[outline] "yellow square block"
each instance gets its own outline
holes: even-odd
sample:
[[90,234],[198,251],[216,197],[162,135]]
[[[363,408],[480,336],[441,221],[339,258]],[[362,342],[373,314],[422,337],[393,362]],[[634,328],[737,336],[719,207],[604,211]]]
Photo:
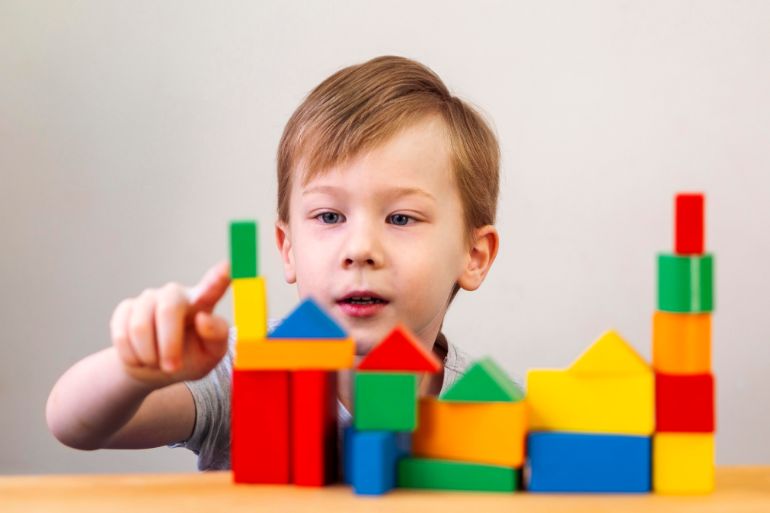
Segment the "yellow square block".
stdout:
[[264,338],[267,333],[267,303],[264,277],[256,277],[254,278],[237,278],[232,280],[234,321],[237,339],[242,340],[254,340]]
[[623,375],[590,376],[575,374],[567,370],[530,370],[527,374],[527,399],[530,409],[530,431],[562,431],[627,434],[648,436],[653,433],[655,425],[654,390],[654,378],[652,373],[642,373]]
[[413,433],[412,448],[414,456],[518,467],[523,466],[526,432],[526,401],[512,403],[504,402],[475,403],[443,402],[431,397],[424,397],[419,401],[417,430]]
[[271,369],[280,370],[334,370],[352,368],[354,363],[355,344],[352,339],[264,339],[252,341],[237,340],[236,345],[234,367],[243,370]]
[[715,472],[715,443],[713,434],[679,433],[658,433],[653,436],[653,489],[656,493],[669,494],[691,494],[708,493],[714,490]]

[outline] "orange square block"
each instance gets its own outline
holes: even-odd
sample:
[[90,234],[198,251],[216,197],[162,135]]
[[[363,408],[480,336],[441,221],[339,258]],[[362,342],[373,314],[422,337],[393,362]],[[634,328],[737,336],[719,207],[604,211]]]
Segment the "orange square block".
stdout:
[[668,374],[706,374],[711,372],[711,314],[672,313],[657,311],[653,317],[653,367],[655,371]]

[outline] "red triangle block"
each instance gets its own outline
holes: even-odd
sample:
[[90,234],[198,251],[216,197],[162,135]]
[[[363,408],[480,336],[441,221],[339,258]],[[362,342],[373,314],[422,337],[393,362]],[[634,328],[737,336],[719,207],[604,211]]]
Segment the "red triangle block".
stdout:
[[371,350],[358,366],[358,370],[398,371],[437,373],[441,368],[441,363],[432,353],[424,349],[404,325],[398,325],[381,341]]

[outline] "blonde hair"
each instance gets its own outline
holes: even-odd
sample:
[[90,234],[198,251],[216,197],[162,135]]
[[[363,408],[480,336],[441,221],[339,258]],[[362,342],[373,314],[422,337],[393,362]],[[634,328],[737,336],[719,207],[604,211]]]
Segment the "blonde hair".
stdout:
[[385,142],[401,130],[430,114],[439,114],[444,121],[449,135],[451,160],[462,203],[467,241],[475,228],[494,223],[499,189],[499,168],[500,152],[496,136],[480,114],[467,103],[451,94],[438,75],[427,67],[413,60],[396,56],[382,56],[357,65],[347,67],[333,74],[311,91],[286,124],[277,152],[278,204],[278,219],[287,224],[289,220],[289,202],[294,170],[301,161],[304,165],[303,185],[325,171]]

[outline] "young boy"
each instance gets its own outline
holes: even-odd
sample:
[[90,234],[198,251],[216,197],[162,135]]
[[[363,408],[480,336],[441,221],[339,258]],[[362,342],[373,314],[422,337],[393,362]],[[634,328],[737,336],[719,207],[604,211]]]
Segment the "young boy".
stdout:
[[[287,122],[278,150],[278,216],[275,232],[287,283],[296,283],[300,298],[312,296],[355,338],[358,356],[365,354],[400,321],[445,365],[420,386],[423,393],[435,395],[452,383],[469,362],[440,332],[447,308],[459,289],[474,290],[481,285],[496,256],[499,237],[494,227],[499,177],[499,149],[494,133],[471,107],[451,95],[438,76],[421,64],[405,58],[387,56],[339,70],[312,91]],[[80,449],[183,446],[197,452],[199,469],[229,469],[230,384],[233,346],[226,321],[211,313],[229,285],[229,266],[225,261],[211,268],[194,288],[170,283],[119,303],[110,322],[112,346],[79,361],[57,381],[47,403],[48,427],[62,443]],[[341,373],[339,394],[342,425],[350,418],[349,375]]]

